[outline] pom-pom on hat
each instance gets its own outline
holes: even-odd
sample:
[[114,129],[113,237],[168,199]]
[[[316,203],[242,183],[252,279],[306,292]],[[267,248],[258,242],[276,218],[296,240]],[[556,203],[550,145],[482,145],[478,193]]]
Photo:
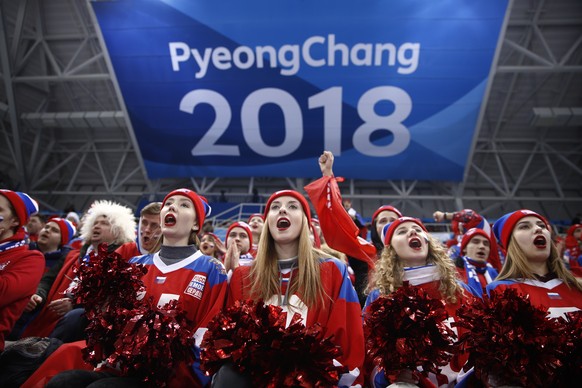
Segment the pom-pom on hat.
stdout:
[[406,222],[413,222],[420,226],[425,232],[428,232],[426,228],[423,224],[420,219],[415,218],[411,217],[401,217],[396,220],[392,222],[385,225],[382,232],[382,240],[385,246],[389,246],[394,232],[398,226]]
[[286,196],[290,196],[296,198],[301,204],[304,212],[307,218],[310,226],[311,224],[311,214],[309,205],[305,197],[300,193],[296,191],[292,190],[281,190],[272,194],[268,200],[266,204],[265,211],[263,216],[266,221],[269,210],[272,202],[276,199],[280,197]]
[[225,243],[227,247],[228,245],[228,237],[230,233],[233,229],[237,227],[241,228],[246,231],[247,234],[249,239],[249,246],[252,246],[253,241],[252,236],[252,231],[250,227],[250,225],[245,222],[241,221],[237,221],[237,222],[232,223],[227,230],[225,237]]
[[16,214],[15,214],[19,221],[19,227],[27,224],[31,215],[39,211],[38,203],[27,194],[22,192],[18,192],[5,189],[0,189],[0,194],[7,198],[13,207]]
[[521,209],[511,213],[506,214],[500,218],[496,221],[493,227],[493,231],[495,236],[499,243],[503,248],[507,249],[507,245],[513,230],[517,222],[521,219],[528,216],[534,216],[538,218],[543,221],[549,230],[549,225],[547,221],[544,217],[533,211],[525,209]]
[[402,213],[396,208],[390,205],[384,205],[380,207],[373,213],[372,218],[372,223],[373,223],[380,213],[384,211],[391,211],[397,214],[398,218],[403,217]]
[[461,239],[460,249],[461,253],[462,253],[466,246],[473,237],[477,235],[480,235],[484,237],[489,241],[489,242],[491,246],[491,236],[483,230],[478,228],[471,228],[464,234],[462,240]]
[[75,227],[79,225],[80,221],[79,215],[76,212],[72,211],[68,213],[67,213],[65,217],[65,219],[66,219],[72,222],[75,226]]
[[162,203],[162,207],[164,206],[166,201],[171,197],[176,195],[180,195],[184,196],[188,198],[193,202],[196,213],[198,220],[199,228],[204,224],[205,218],[211,214],[211,208],[207,201],[205,197],[199,195],[195,192],[191,190],[185,188],[181,188],[172,191],[166,195]]
[[55,222],[58,226],[60,230],[61,234],[61,245],[67,245],[74,236],[76,232],[76,228],[72,222],[68,220],[61,218],[52,218],[47,222]]

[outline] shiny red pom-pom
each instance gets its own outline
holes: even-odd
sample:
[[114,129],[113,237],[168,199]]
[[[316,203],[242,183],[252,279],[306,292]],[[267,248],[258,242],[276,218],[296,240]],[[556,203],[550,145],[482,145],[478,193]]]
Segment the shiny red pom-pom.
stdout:
[[147,384],[162,387],[166,386],[173,374],[177,363],[182,362],[191,363],[193,359],[192,349],[194,344],[192,324],[186,317],[186,312],[182,310],[177,301],[173,300],[161,308],[153,306],[152,301],[150,300],[132,312],[134,315],[128,319],[127,324],[118,336],[115,345],[115,350],[107,359],[109,364],[117,366],[121,369],[123,375],[129,375],[139,379]]
[[448,315],[443,300],[431,298],[423,289],[405,284],[389,295],[380,297],[370,304],[364,316],[364,330],[366,341],[367,356],[377,366],[382,369],[389,380],[395,381],[400,374],[406,371],[411,371],[416,377],[421,378],[430,372],[440,374],[440,367],[448,364],[455,350],[455,344],[456,334],[447,324]]
[[347,368],[334,365],[333,361],[342,355],[340,348],[332,343],[330,338],[325,338],[322,328],[318,325],[307,328],[303,325],[299,314],[294,314],[288,327],[286,327],[287,313],[277,306],[266,305],[261,301],[256,303],[249,301],[236,301],[234,306],[224,310],[210,322],[201,346],[201,368],[209,375],[218,371],[223,364],[232,363],[234,369],[250,378],[254,386],[267,387],[293,386],[300,387],[328,387],[336,385],[341,374],[347,372]]
[[147,269],[142,265],[130,263],[115,252],[108,253],[106,243],[99,245],[98,249],[90,254],[90,258],[74,270],[79,281],[72,291],[75,297],[75,303],[83,305],[90,319],[92,318],[91,314],[97,313],[103,309],[108,309],[112,306],[130,309],[136,307],[136,296],[138,292],[143,291],[144,287],[141,278],[147,273]]
[[147,270],[144,266],[130,263],[115,252],[108,252],[107,244],[100,244],[97,250],[91,253],[88,261],[84,262],[74,271],[78,281],[72,292],[75,296],[75,303],[83,305],[89,323],[86,329],[87,337],[87,346],[83,351],[84,360],[96,366],[111,354],[115,349],[114,344],[119,334],[126,324],[128,319],[134,315],[133,311],[139,304],[137,294],[145,289],[141,279]]
[[578,310],[573,312],[566,313],[565,319],[560,319],[560,322],[564,325],[565,347],[563,362],[563,366],[560,371],[557,386],[567,386],[571,383],[577,381],[582,381],[582,311]]
[[470,354],[465,370],[474,365],[476,378],[483,382],[493,382],[504,385],[537,386],[547,386],[554,382],[562,363],[564,344],[564,325],[554,319],[547,319],[547,309],[533,306],[530,302],[528,296],[519,295],[517,290],[508,288],[502,292],[492,292],[491,296],[476,300],[471,304],[463,306],[457,311],[458,320],[454,325],[466,329],[459,341],[460,346]]

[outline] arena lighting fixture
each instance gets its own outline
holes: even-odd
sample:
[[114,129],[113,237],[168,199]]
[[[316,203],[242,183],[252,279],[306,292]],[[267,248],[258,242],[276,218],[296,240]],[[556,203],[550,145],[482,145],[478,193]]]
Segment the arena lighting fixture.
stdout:
[[535,127],[573,127],[582,126],[582,107],[533,107],[533,115],[530,121],[530,124]]
[[122,111],[97,111],[93,112],[65,112],[27,113],[20,115],[23,122],[33,128],[41,129],[46,128],[112,128],[125,127],[125,117]]

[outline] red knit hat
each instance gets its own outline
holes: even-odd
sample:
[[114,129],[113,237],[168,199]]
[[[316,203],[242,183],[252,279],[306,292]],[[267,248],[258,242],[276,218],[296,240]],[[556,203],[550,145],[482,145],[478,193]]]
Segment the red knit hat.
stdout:
[[[477,228],[470,228],[463,236],[460,246],[461,255],[466,246],[473,237],[477,235],[480,235],[484,237],[489,241],[491,250],[492,250],[491,245],[491,236],[487,234],[484,230]],[[491,256],[491,251],[490,254]]]
[[211,214],[211,208],[208,203],[205,197],[199,195],[195,192],[191,190],[184,188],[174,190],[166,195],[162,203],[162,207],[164,206],[166,201],[171,197],[176,195],[180,195],[184,196],[188,198],[193,202],[197,217],[199,226],[200,229],[204,223],[206,217]]
[[499,243],[503,248],[508,249],[507,245],[513,230],[517,222],[521,219],[528,216],[533,216],[538,218],[543,221],[549,230],[549,225],[547,221],[544,217],[533,211],[524,209],[522,209],[517,211],[507,214],[498,219],[495,223],[493,227],[493,231]]
[[249,239],[249,250],[252,245],[253,241],[252,236],[252,231],[250,227],[250,225],[245,222],[241,221],[237,221],[237,222],[232,223],[227,230],[225,237],[225,244],[228,248],[228,237],[230,233],[233,229],[237,227],[241,228],[246,231],[247,234]]
[[372,223],[373,223],[380,213],[384,211],[391,211],[397,214],[398,218],[403,217],[402,213],[396,208],[390,205],[384,205],[380,207],[373,213],[372,218]]
[[573,238],[573,235],[576,229],[581,228],[582,228],[582,224],[573,224],[572,227],[571,225],[567,231],[567,236],[572,236]]
[[392,222],[385,225],[383,229],[383,236],[382,240],[385,246],[389,246],[394,232],[399,225],[406,222],[413,222],[420,226],[424,231],[428,233],[427,229],[423,224],[420,219],[415,218],[411,217],[401,217],[396,220]]
[[301,204],[304,212],[307,218],[310,226],[311,224],[311,214],[309,205],[307,201],[303,195],[296,191],[292,190],[281,190],[272,194],[268,200],[266,204],[265,211],[263,216],[266,221],[269,210],[272,202],[276,199],[283,196],[290,196],[296,198]]
[[60,230],[61,236],[61,245],[67,245],[74,236],[76,232],[76,229],[74,225],[71,221],[61,218],[56,217],[48,220],[47,222],[55,222],[58,226]]
[[247,223],[249,223],[250,225],[251,220],[256,217],[258,217],[262,219],[264,222],[264,218],[263,214],[259,213],[254,213],[250,215],[247,221]]
[[18,226],[20,227],[28,223],[30,216],[31,215],[39,210],[37,202],[33,199],[27,194],[22,192],[18,192],[5,189],[0,189],[0,194],[7,198],[7,199],[11,204],[14,209],[16,217],[18,218],[19,222]]

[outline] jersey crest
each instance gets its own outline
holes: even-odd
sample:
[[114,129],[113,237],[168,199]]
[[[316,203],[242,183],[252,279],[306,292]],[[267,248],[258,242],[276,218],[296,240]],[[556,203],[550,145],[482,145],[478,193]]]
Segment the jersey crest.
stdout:
[[189,283],[184,291],[184,293],[193,297],[200,300],[202,297],[203,292],[207,279],[205,275],[200,274],[196,274]]

